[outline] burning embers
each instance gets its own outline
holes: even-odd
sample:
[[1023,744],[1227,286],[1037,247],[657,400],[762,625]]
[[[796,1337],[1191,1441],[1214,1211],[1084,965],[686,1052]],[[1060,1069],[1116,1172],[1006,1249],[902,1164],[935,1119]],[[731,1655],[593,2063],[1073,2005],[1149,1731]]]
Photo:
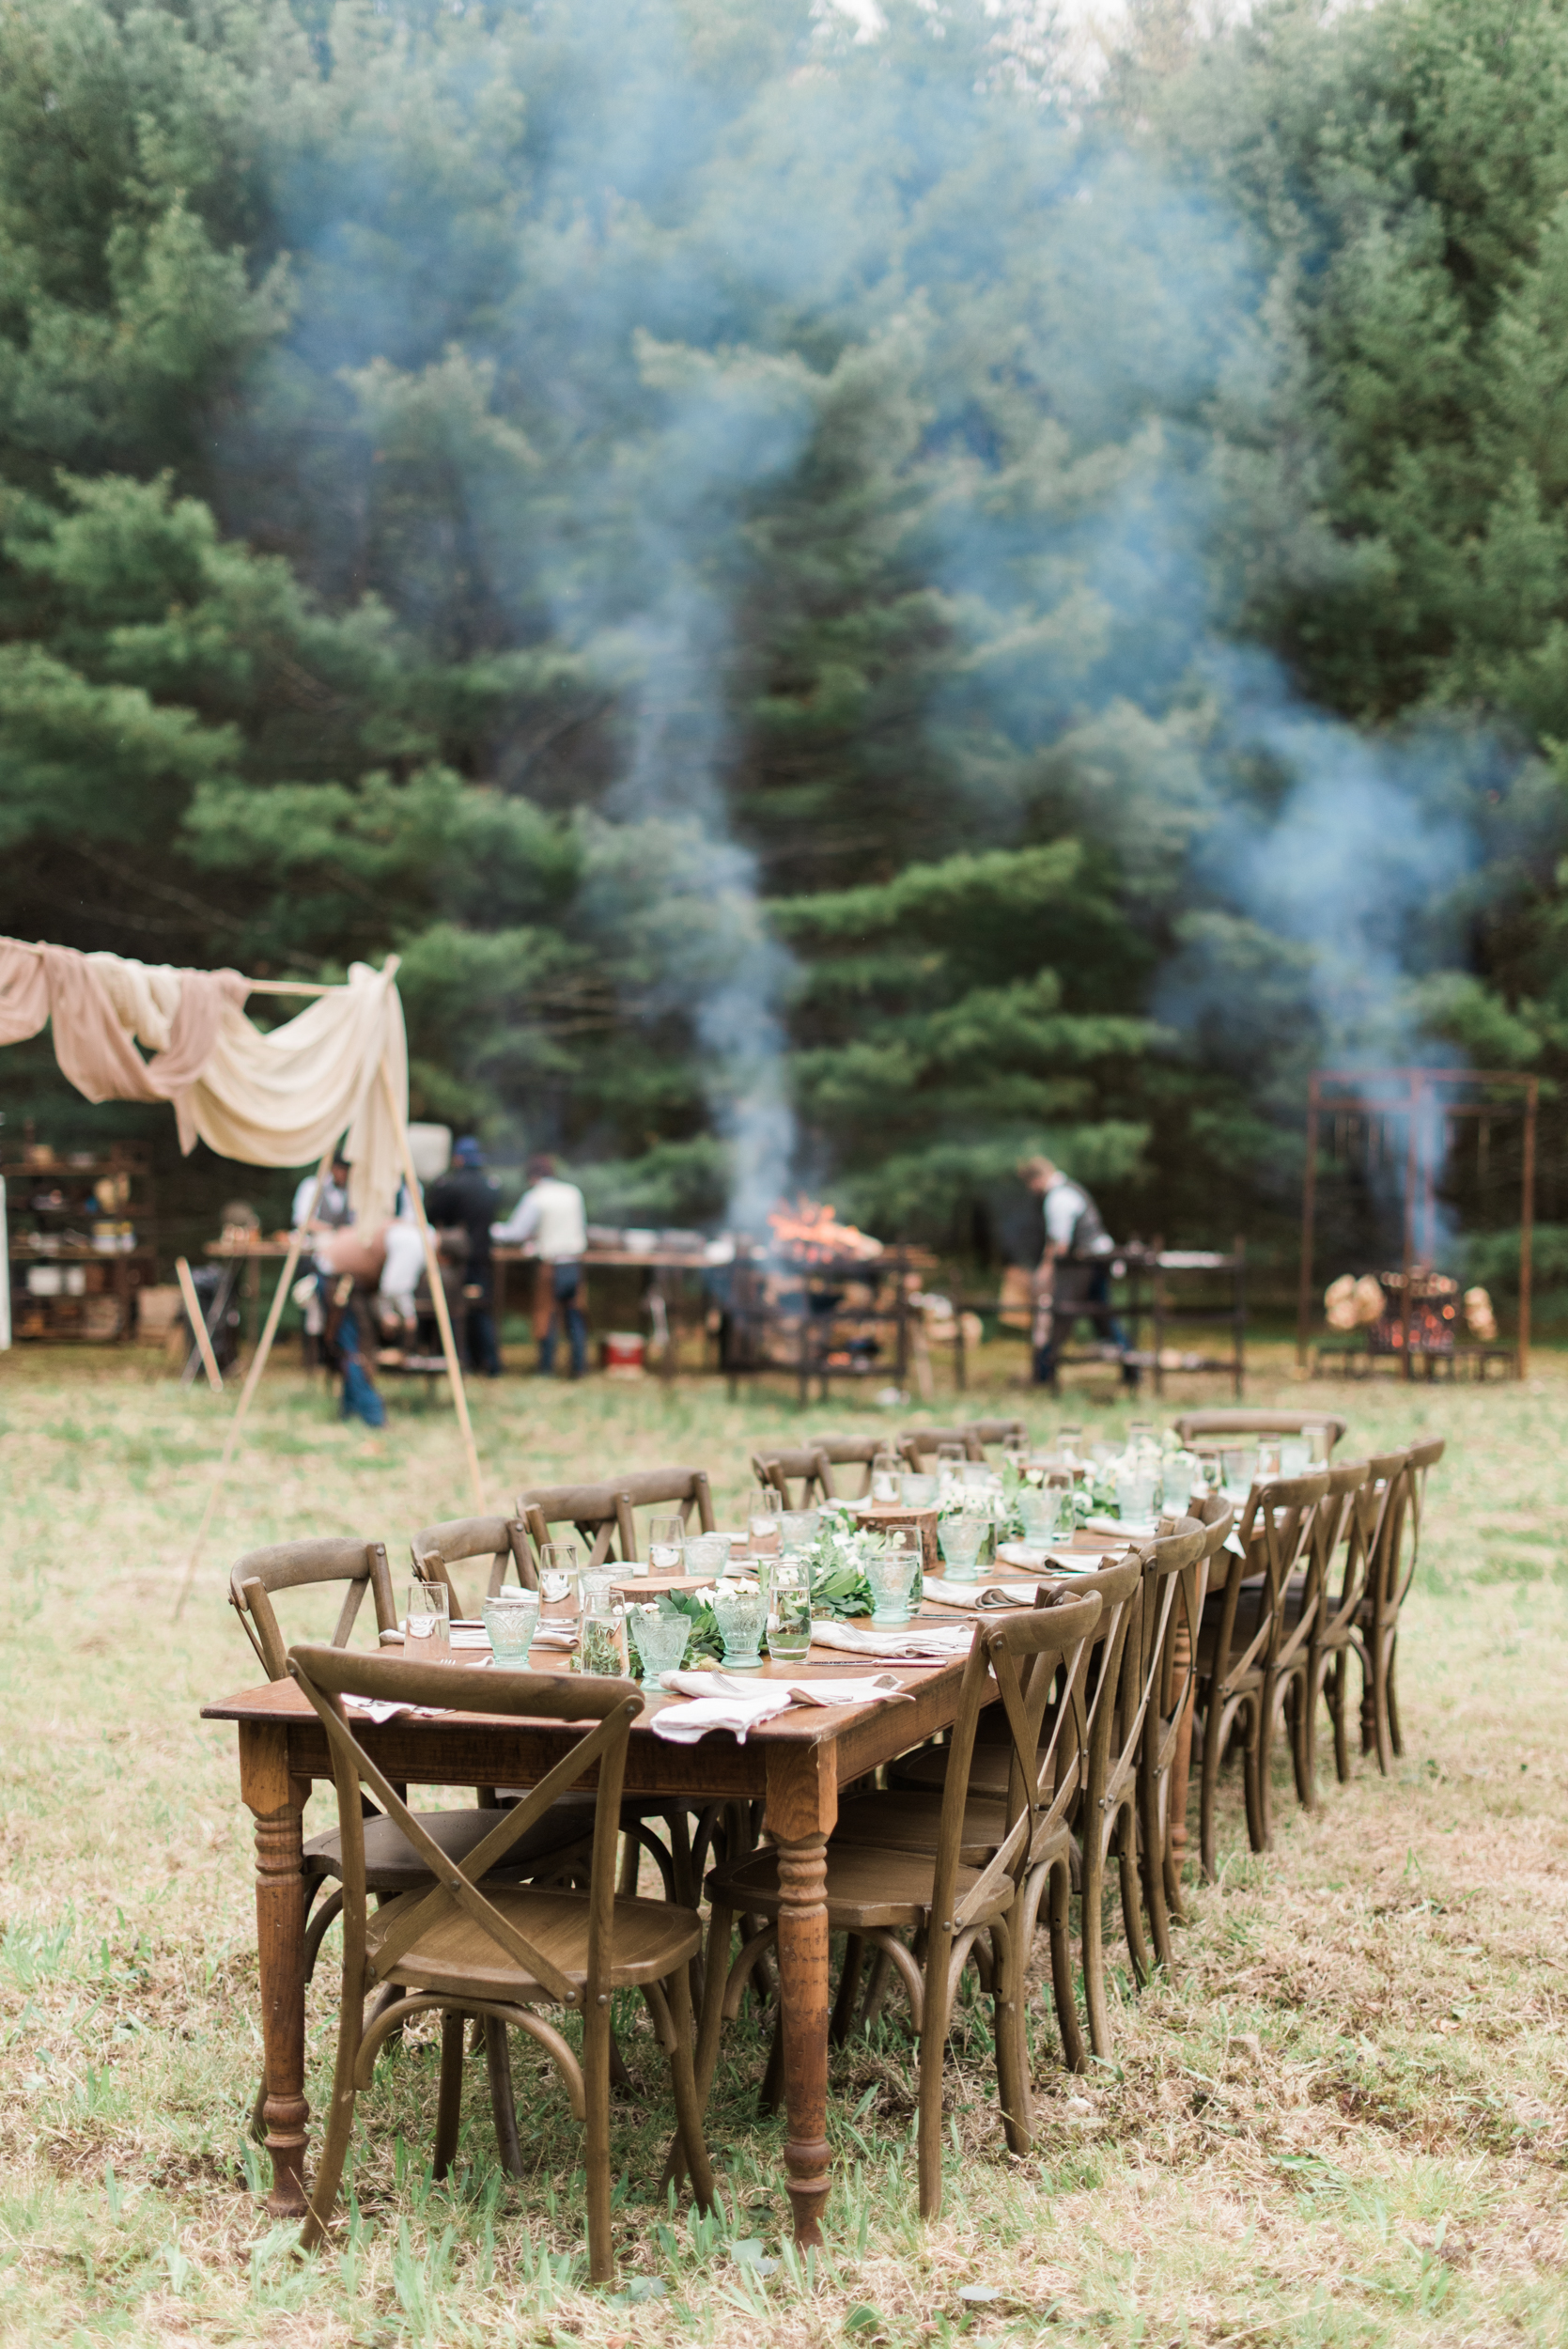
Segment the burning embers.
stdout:
[[1368,1349],[1374,1354],[1404,1354],[1407,1346],[1410,1356],[1452,1356],[1461,1326],[1483,1345],[1496,1341],[1497,1326],[1489,1293],[1476,1286],[1461,1295],[1456,1278],[1418,1267],[1409,1274],[1408,1311],[1405,1302],[1406,1275],[1399,1270],[1362,1276],[1342,1275],[1325,1292],[1326,1315],[1331,1328],[1345,1331],[1366,1329]]
[[813,1202],[801,1194],[792,1205],[782,1204],[768,1215],[776,1256],[797,1266],[808,1267],[874,1259],[883,1253],[883,1242],[840,1221],[831,1204]]

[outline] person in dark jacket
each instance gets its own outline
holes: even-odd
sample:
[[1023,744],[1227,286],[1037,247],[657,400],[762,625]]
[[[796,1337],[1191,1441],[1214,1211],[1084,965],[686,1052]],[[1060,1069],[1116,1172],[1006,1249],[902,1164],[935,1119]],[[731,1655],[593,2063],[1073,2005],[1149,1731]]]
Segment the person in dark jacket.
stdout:
[[1044,1226],[1042,1250],[1037,1275],[1032,1371],[1034,1383],[1056,1388],[1058,1354],[1080,1316],[1091,1320],[1098,1339],[1108,1339],[1121,1351],[1123,1386],[1135,1390],[1139,1378],[1123,1325],[1110,1312],[1110,1260],[1115,1251],[1092,1196],[1042,1155],[1025,1161],[1018,1171],[1041,1204]]
[[460,1226],[466,1236],[467,1249],[462,1290],[468,1366],[489,1377],[500,1377],[501,1367],[492,1315],[492,1257],[490,1229],[496,1211],[497,1183],[483,1171],[483,1155],[476,1138],[461,1137],[454,1145],[450,1171],[432,1185],[426,1197],[427,1216],[436,1227]]

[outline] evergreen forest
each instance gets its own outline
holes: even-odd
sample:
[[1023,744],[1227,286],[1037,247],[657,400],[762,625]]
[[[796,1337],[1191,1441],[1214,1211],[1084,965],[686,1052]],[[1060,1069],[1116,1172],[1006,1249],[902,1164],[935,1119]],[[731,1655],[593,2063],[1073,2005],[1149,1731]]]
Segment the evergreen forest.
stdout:
[[[1568,15],[1546,0],[1379,0],[1355,10],[1270,0],[1228,31],[1202,31],[1178,0],[1133,8],[1120,50],[1087,79],[1047,17],[971,0],[891,0],[856,15],[808,0],[5,0],[0,7],[0,931],[168,962],[321,978],[396,951],[410,1023],[415,1113],[478,1133],[499,1161],[556,1149],[603,1218],[661,1224],[756,1219],[785,1185],[824,1192],[872,1228],[988,1262],[1031,1252],[1017,1157],[1042,1146],[1094,1187],[1110,1230],[1292,1256],[1312,1067],[1418,1061],[1537,1073],[1543,1084],[1540,1268],[1568,1282],[1560,1084],[1568,1061]],[[40,1039],[0,1069],[7,1132],[147,1131],[172,1162],[172,1120],[78,1102]],[[1499,1142],[1485,1190],[1468,1160],[1443,1177],[1474,1268],[1507,1288],[1518,1177]]]

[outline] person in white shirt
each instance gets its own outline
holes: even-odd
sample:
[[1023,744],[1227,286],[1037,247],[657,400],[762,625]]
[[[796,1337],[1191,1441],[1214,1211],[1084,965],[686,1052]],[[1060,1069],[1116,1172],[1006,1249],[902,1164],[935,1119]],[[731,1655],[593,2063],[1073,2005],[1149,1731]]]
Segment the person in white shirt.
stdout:
[[[335,1157],[318,1198],[318,1170],[306,1173],[296,1187],[291,1214],[291,1229],[314,1231],[343,1229],[354,1220],[348,1195],[349,1163],[340,1153]],[[319,1281],[330,1268],[315,1251],[305,1251],[303,1259],[308,1268],[294,1285],[293,1296],[302,1308],[303,1358],[307,1369],[316,1361],[325,1326],[325,1312],[319,1296]]]
[[1080,1316],[1092,1319],[1097,1335],[1106,1335],[1121,1350],[1123,1385],[1137,1388],[1137,1365],[1129,1361],[1126,1331],[1110,1312],[1110,1259],[1115,1250],[1091,1195],[1042,1155],[1025,1161],[1019,1171],[1031,1190],[1041,1200],[1044,1224],[1043,1247],[1037,1272],[1032,1375],[1034,1383],[1056,1387],[1058,1349]]
[[558,1176],[553,1157],[537,1153],[527,1160],[526,1173],[529,1187],[508,1218],[491,1225],[491,1238],[505,1243],[532,1244],[541,1268],[535,1323],[538,1343],[537,1375],[552,1376],[557,1319],[564,1319],[569,1346],[572,1379],[582,1378],[586,1367],[586,1321],[582,1306],[582,1260],[586,1245],[585,1206],[581,1190]]

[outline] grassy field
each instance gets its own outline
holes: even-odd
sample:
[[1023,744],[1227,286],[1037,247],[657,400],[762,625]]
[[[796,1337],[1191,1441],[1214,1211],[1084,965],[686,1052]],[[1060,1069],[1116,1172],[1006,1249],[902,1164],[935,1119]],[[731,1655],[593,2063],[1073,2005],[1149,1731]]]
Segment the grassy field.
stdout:
[[[270,1378],[191,1605],[177,1627],[172,1600],[229,1406],[106,1354],[0,1356],[0,1469],[5,1493],[0,1672],[0,2336],[7,2341],[525,2342],[1090,2341],[1113,2344],[1568,2341],[1568,1486],[1561,1464],[1568,1364],[1544,1356],[1528,1386],[1478,1392],[1298,1390],[1274,1354],[1252,1392],[1338,1402],[1353,1422],[1343,1453],[1429,1431],[1450,1443],[1432,1486],[1429,1551],[1401,1647],[1407,1753],[1391,1781],[1366,1767],[1305,1821],[1280,1768],[1275,1850],[1250,1857],[1228,1778],[1220,1884],[1197,1895],[1174,1977],[1136,1999],[1120,1974],[1116,2061],[1081,2079],[1058,2071],[1048,1996],[1032,2008],[1038,2141],[1023,2161],[1004,2151],[982,2009],[963,2015],[951,2055],[947,2207],[927,2231],[914,2217],[911,2061],[900,2012],[835,2058],[831,2122],[839,2161],[827,2254],[806,2276],[785,2245],[778,2123],[754,2117],[762,2037],[744,2023],[730,2035],[708,2121],[726,2206],[711,2225],[652,2200],[669,2120],[657,2049],[644,2029],[625,2033],[635,2092],[620,2105],[619,2289],[582,2290],[574,2127],[542,2067],[517,2059],[532,2181],[499,2178],[476,2066],[457,2175],[438,2189],[427,2178],[436,2051],[413,2039],[384,2058],[356,2140],[351,2231],[303,2265],[264,2215],[265,2167],[243,2135],[258,2063],[249,1825],[238,1803],[233,1733],[197,1721],[202,1699],[254,1683],[256,1667],[222,1595],[228,1559],[256,1543],[326,1530],[382,1536],[396,1561],[414,1525],[469,1508],[450,1417],[398,1402],[382,1434],[344,1430],[290,1370]],[[839,1406],[800,1419],[784,1397],[507,1381],[474,1398],[492,1502],[528,1482],[662,1459],[703,1463],[736,1505],[755,1439],[868,1422]],[[310,2098],[319,2107],[330,2060],[334,1976],[323,1963],[310,2009]]]

